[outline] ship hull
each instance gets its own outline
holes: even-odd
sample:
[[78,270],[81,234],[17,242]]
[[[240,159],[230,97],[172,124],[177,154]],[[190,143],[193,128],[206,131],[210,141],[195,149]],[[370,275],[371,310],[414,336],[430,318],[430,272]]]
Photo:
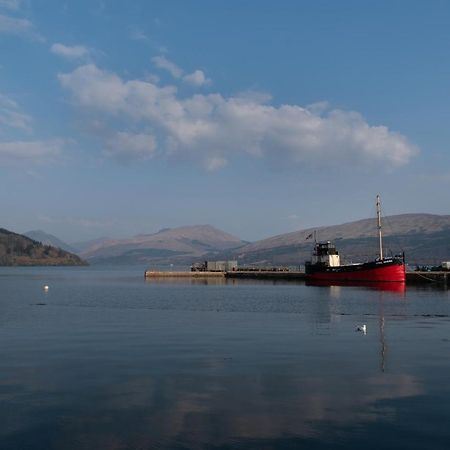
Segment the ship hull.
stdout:
[[339,266],[333,267],[327,267],[320,264],[306,264],[306,275],[308,280],[319,281],[337,281],[378,282],[405,282],[405,265],[403,261],[399,259],[390,259],[365,263]]

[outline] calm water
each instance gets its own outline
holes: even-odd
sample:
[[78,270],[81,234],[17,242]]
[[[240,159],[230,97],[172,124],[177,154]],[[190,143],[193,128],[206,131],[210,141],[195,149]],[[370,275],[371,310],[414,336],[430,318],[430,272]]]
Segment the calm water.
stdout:
[[[234,283],[144,282],[143,270],[80,268],[0,268],[0,450],[133,449],[450,449],[450,295],[448,290],[408,288],[404,294],[359,287],[310,287],[299,284],[244,282]],[[367,336],[354,330],[362,323],[367,324]],[[44,284],[51,286],[47,294],[41,289]]]

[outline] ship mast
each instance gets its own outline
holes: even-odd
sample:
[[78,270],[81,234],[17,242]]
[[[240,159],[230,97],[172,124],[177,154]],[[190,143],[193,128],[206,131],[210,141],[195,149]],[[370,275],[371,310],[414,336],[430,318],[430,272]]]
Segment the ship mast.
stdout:
[[379,248],[380,258],[382,261],[383,257],[382,236],[381,215],[381,210],[380,197],[378,194],[376,198],[377,216],[377,223],[379,242]]

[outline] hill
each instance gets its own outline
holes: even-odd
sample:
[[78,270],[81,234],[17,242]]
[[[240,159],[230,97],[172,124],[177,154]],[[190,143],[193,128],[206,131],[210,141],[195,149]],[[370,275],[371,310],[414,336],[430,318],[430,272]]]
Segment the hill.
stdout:
[[54,266],[65,265],[85,265],[86,263],[77,256],[64,250],[48,245],[43,244],[26,236],[18,234],[2,228],[0,228],[0,266],[13,266],[50,265]]
[[170,229],[166,228],[156,233],[139,235],[129,239],[98,241],[83,251],[80,255],[94,263],[110,264],[153,263],[170,263],[189,264],[207,254],[212,257],[222,252],[242,246],[246,243],[236,237],[209,225],[198,225],[194,226],[187,226]]
[[[270,265],[300,265],[310,258],[313,245],[312,239],[306,239],[317,230],[318,240],[327,240],[336,241],[342,259],[346,262],[371,260],[377,254],[378,246],[376,223],[374,219],[364,219],[358,221],[332,226],[311,228],[268,238],[241,247],[235,251],[223,253],[221,258],[237,258],[241,265],[249,264]],[[399,253],[405,250],[406,258],[410,265],[421,264],[437,264],[445,260],[450,260],[450,215],[445,216],[426,214],[404,214],[383,218],[383,224],[384,246],[387,253]]]
[[113,239],[106,237],[100,237],[98,238],[86,241],[80,241],[71,243],[70,246],[76,250],[75,253],[80,254],[87,252],[89,249],[93,249],[95,247],[99,248],[102,244]]
[[59,248],[71,253],[76,253],[79,251],[70,245],[62,241],[55,236],[47,233],[41,230],[32,230],[22,234],[35,241],[40,242],[45,245],[48,245]]

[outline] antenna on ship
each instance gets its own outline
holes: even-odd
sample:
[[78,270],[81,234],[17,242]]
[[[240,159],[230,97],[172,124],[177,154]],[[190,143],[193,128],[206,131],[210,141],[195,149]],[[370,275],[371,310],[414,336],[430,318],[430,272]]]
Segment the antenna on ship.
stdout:
[[383,260],[383,256],[382,237],[381,214],[381,210],[380,195],[378,194],[376,198],[377,216],[377,224],[379,240],[379,244],[380,260]]

